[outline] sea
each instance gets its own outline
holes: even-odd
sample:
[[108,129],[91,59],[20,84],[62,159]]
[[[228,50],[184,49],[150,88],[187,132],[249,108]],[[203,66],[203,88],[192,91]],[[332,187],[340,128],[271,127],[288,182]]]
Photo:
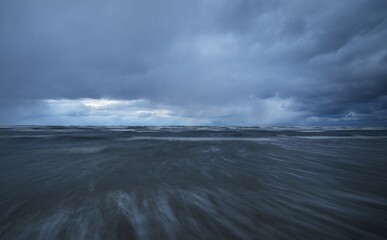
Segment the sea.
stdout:
[[349,239],[387,239],[387,128],[331,127],[142,127],[120,126],[103,127],[67,126],[1,126],[0,131],[0,239],[140,239],[183,239],[260,239],[264,240],[281,239]]

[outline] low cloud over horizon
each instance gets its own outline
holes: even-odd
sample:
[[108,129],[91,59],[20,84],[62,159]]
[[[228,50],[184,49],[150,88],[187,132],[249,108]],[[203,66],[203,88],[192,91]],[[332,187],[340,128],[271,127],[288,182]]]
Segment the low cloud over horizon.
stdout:
[[176,0],[156,1],[122,0],[112,1],[104,0],[58,1],[38,0],[32,1],[6,0],[0,3],[0,124],[75,125],[320,125],[387,125],[387,0],[308,1],[304,0],[287,1],[283,0],[200,0],[196,1]]

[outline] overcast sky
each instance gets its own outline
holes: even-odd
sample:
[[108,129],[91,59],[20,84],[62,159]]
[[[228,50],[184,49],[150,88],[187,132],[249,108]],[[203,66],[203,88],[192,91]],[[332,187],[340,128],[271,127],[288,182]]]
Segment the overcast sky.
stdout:
[[387,125],[387,0],[155,0],[0,0],[0,124],[46,124],[99,125],[103,124],[142,125]]

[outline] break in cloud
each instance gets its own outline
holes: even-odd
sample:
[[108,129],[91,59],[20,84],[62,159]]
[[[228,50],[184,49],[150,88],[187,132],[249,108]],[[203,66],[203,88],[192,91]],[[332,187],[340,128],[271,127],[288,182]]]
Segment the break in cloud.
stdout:
[[322,1],[296,0],[292,1],[278,0],[168,0],[164,1],[150,0],[71,0],[63,1],[37,0],[31,1],[5,0],[0,2],[0,124],[87,124],[164,125],[290,125],[300,124],[321,125],[387,125],[387,0],[328,0]]

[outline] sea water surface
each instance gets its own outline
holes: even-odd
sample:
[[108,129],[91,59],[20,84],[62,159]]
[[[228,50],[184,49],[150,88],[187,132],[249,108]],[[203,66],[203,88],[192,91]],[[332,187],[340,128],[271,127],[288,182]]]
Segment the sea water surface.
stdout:
[[73,127],[46,126],[0,127],[0,239],[265,239],[387,239],[387,128],[318,128],[284,127],[280,128],[234,127]]

